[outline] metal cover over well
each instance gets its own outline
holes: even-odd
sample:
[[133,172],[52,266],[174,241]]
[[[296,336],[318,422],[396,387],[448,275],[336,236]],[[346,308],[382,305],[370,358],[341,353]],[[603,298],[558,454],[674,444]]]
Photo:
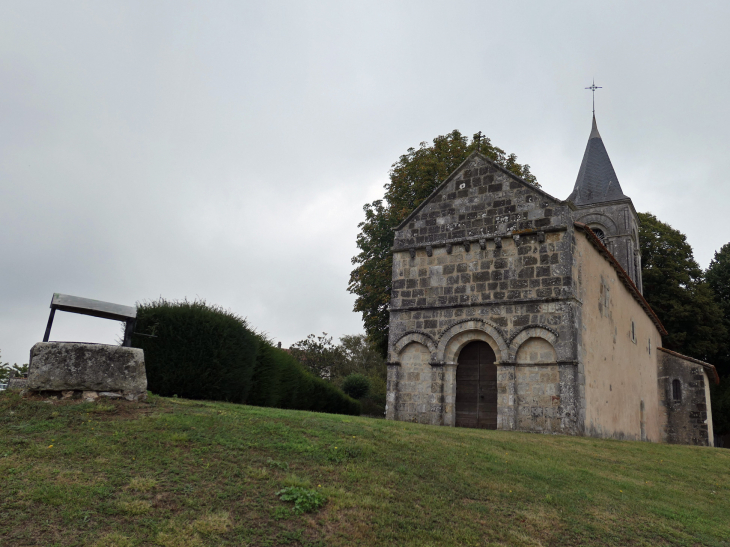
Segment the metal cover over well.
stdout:
[[85,298],[62,294],[54,293],[51,306],[63,311],[88,315],[111,319],[125,320],[136,318],[137,312],[137,308]]

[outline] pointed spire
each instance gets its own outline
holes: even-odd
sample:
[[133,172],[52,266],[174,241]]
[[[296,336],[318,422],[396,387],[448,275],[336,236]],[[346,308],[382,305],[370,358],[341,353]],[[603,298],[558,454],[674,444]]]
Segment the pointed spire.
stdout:
[[589,139],[597,138],[601,138],[597,128],[595,113],[593,114],[592,125],[592,129],[590,134]]
[[598,130],[594,113],[592,123],[592,128],[574,188],[568,199],[578,206],[618,200],[627,199],[622,190]]

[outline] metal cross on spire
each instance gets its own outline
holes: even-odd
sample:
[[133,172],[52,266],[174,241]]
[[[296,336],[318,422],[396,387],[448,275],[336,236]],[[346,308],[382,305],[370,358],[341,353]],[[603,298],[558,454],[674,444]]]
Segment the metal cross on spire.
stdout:
[[603,87],[599,86],[595,86],[595,81],[593,80],[592,86],[584,88],[586,89],[590,89],[592,91],[593,97],[593,114],[595,117],[595,91],[596,89],[600,89]]

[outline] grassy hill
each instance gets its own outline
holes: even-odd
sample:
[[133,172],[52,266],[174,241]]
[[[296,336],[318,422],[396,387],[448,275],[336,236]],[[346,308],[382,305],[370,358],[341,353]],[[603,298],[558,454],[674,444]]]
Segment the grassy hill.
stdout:
[[[155,397],[146,403],[94,403],[26,401],[7,391],[0,395],[0,545],[85,546],[324,545],[504,545],[527,546],[572,545],[730,545],[730,450],[437,427],[380,420]],[[327,497],[327,503],[317,511],[298,514],[275,494],[290,485],[313,490]]]

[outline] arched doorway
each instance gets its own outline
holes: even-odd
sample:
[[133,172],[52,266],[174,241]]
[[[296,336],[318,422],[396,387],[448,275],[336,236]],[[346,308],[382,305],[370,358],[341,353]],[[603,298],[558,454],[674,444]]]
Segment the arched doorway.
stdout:
[[495,364],[496,358],[494,351],[485,341],[475,341],[466,345],[461,351],[458,358],[458,365],[456,369],[456,426],[489,429],[497,429],[497,369]]

